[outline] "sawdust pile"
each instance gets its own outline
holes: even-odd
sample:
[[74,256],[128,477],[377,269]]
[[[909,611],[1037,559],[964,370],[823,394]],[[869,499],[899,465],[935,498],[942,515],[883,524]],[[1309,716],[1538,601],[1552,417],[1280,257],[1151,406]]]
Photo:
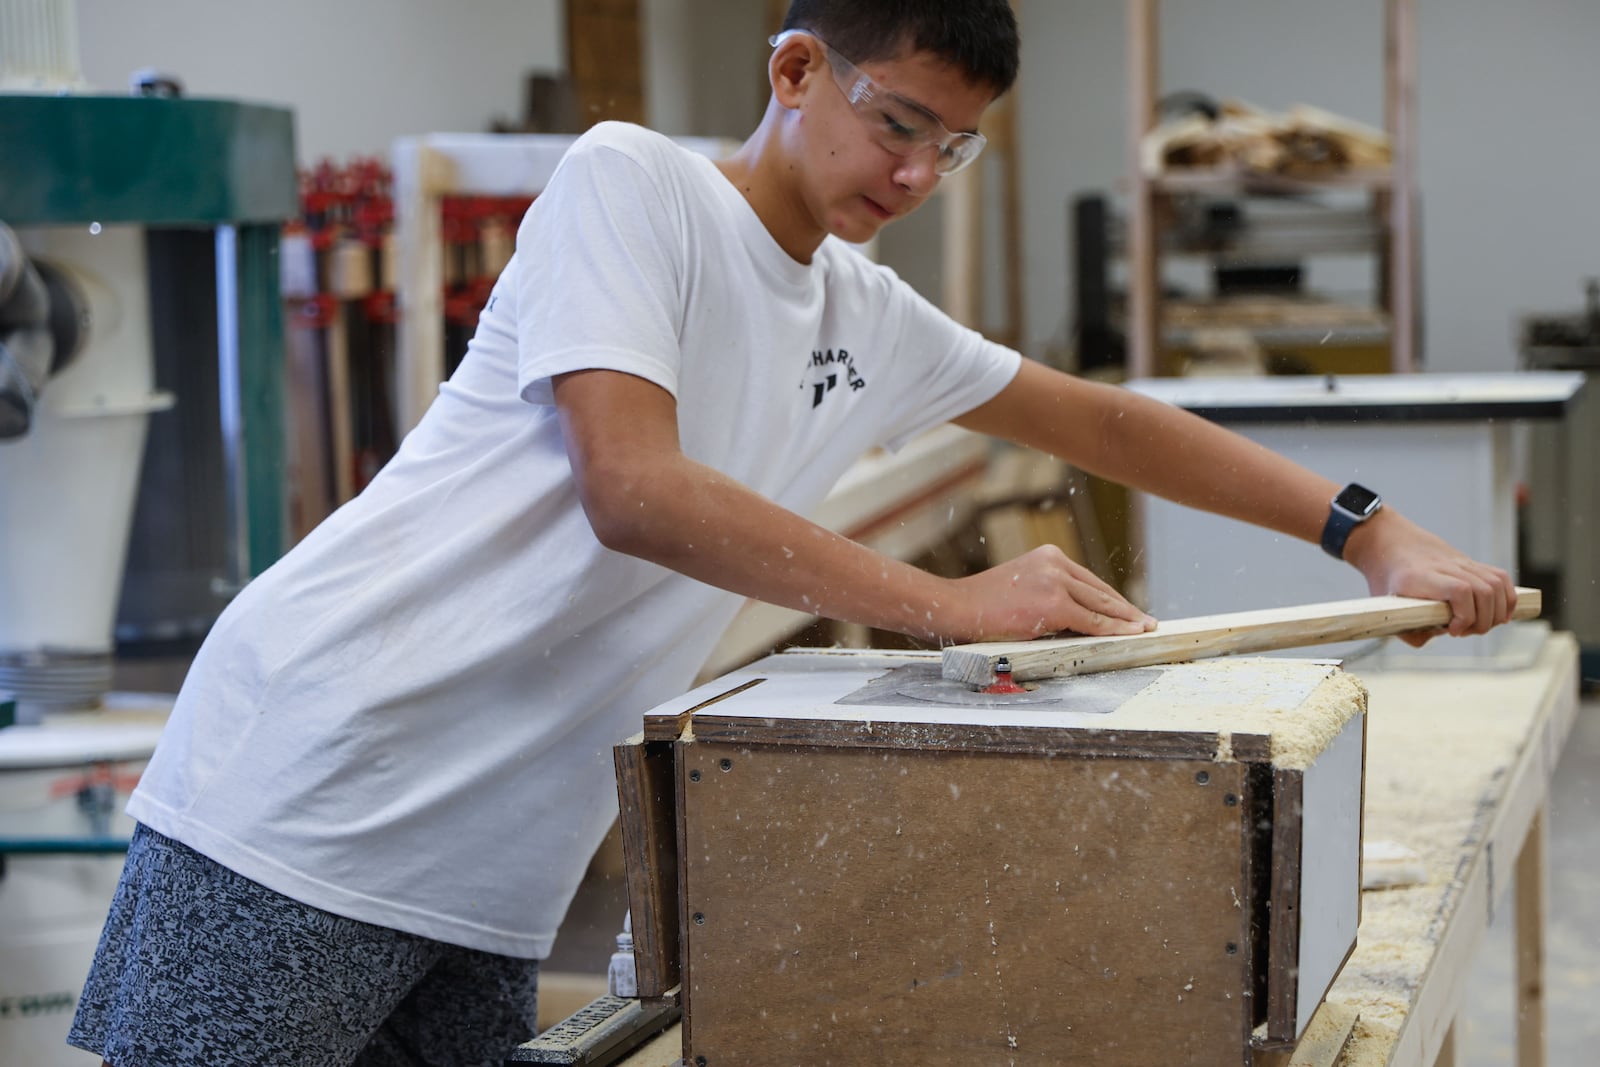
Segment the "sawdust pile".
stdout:
[[1359,681],[1326,662],[1273,658],[1237,658],[1198,662],[1171,669],[1114,713],[1115,725],[1119,729],[1180,730],[1215,733],[1219,739],[1215,759],[1221,762],[1232,760],[1236,736],[1248,735],[1270,738],[1273,765],[1287,769],[1307,769],[1353,717],[1366,709],[1366,692]]

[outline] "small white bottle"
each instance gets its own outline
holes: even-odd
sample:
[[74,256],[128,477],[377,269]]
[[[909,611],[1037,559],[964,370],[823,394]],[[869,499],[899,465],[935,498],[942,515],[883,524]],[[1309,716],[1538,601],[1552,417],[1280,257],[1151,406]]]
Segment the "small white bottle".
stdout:
[[625,918],[623,931],[616,938],[617,949],[611,956],[607,975],[608,994],[615,997],[634,998],[638,996],[636,968],[631,931],[631,910]]

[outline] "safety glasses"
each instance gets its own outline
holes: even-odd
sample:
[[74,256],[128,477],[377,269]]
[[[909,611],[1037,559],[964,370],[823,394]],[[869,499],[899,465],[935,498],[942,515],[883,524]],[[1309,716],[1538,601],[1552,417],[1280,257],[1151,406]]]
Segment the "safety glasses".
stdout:
[[874,141],[889,152],[902,157],[912,156],[930,147],[936,149],[934,171],[942,177],[957,173],[973,162],[981,153],[987,142],[982,133],[951,133],[938,117],[924,107],[881,86],[819,37],[809,31],[791,29],[770,38],[769,42],[774,48],[793,35],[802,34],[815,40],[825,53],[838,85],[855,112],[865,122]]

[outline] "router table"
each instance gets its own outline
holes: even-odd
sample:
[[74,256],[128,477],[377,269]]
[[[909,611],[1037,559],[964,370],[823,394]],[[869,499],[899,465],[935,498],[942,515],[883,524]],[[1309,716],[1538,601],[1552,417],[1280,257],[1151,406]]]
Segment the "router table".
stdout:
[[[1357,944],[1293,1049],[1253,1052],[1256,1067],[1318,1067],[1390,1065],[1451,1067],[1454,1063],[1453,1027],[1471,961],[1487,926],[1515,886],[1519,1065],[1541,1067],[1545,1063],[1542,990],[1545,805],[1551,774],[1577,714],[1577,647],[1569,634],[1546,637],[1534,663],[1518,670],[1360,672],[1367,693],[1363,831],[1366,838],[1396,841],[1421,853],[1427,876],[1419,885],[1362,892]],[[629,1067],[674,1067],[682,1056],[682,1031],[675,1025],[620,1062]],[[764,1004],[752,994],[741,1005],[751,1017],[760,1018]],[[876,1061],[892,1063],[894,1043],[886,1041]]]

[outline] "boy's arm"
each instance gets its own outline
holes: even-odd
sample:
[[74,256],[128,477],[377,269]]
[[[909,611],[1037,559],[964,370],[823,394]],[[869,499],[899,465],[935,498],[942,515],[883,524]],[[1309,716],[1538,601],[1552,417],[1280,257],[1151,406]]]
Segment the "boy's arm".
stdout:
[[651,561],[729,591],[812,613],[938,640],[1024,639],[1068,630],[1091,634],[1138,633],[1154,623],[1097,577],[1050,545],[975,576],[944,579],[873,551],[782,508],[734,480],[685,456],[678,445],[676,401],[669,393],[644,379],[615,371],[589,370],[556,376],[553,391],[580,498],[595,534],[607,548]]
[[[1232,517],[1317,543],[1338,486],[1258,444],[1195,415],[1128,390],[1083,380],[1025,360],[1015,379],[993,399],[957,420],[960,425],[1057,455],[1088,472],[1194,507]],[[1508,618],[1515,601],[1514,584],[1503,570],[1472,560],[1387,506],[1350,534],[1344,558],[1362,572],[1372,593],[1406,595],[1449,602],[1455,612],[1447,630],[1453,634],[1481,633]],[[1418,645],[1428,635],[1413,635],[1407,639]]]

